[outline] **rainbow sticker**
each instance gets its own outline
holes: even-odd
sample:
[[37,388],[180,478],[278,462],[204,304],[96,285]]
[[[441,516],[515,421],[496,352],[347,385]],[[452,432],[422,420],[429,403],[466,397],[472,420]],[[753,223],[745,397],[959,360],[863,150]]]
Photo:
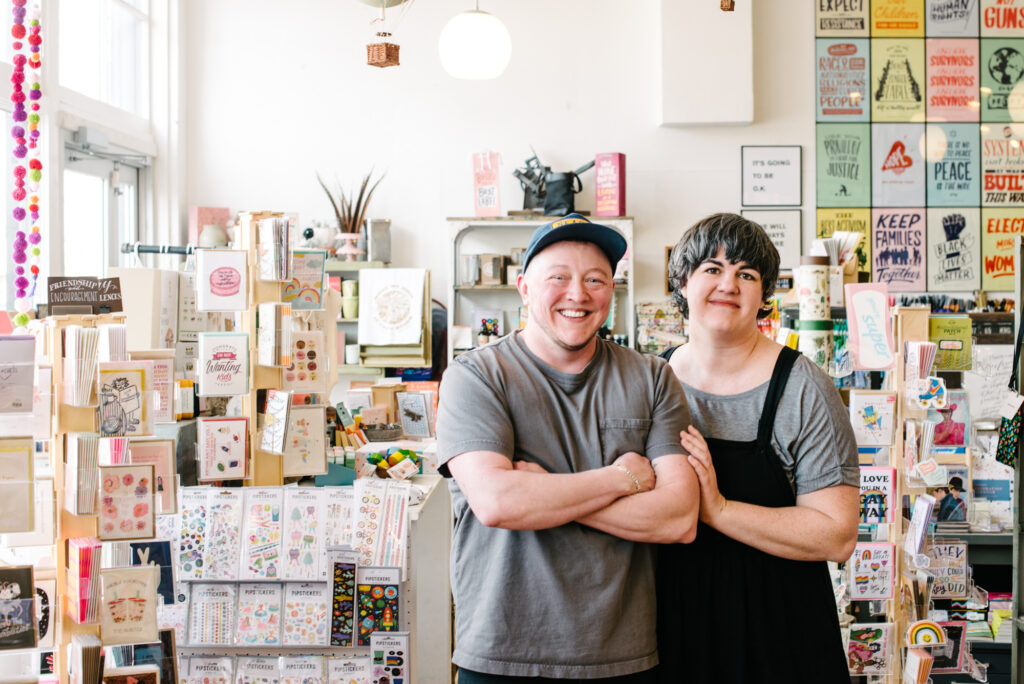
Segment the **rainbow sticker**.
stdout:
[[922,620],[909,625],[907,636],[907,646],[936,646],[944,644],[946,640],[944,631],[940,625],[935,622],[927,620]]

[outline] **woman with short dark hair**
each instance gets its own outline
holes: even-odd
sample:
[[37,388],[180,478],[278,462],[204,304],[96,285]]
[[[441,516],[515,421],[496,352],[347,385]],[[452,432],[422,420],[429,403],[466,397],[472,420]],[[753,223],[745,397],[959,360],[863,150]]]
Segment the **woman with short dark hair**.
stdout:
[[670,255],[669,276],[674,298],[687,321],[688,344],[666,351],[665,357],[684,387],[693,425],[680,437],[701,484],[700,526],[693,544],[661,547],[658,587],[659,650],[662,682],[773,682],[825,684],[850,681],[826,560],[847,561],[857,540],[859,473],[855,442],[848,415],[831,380],[808,359],[760,334],[755,321],[767,312],[779,270],[779,255],[762,227],[735,214],[716,214],[699,221],[685,233]]

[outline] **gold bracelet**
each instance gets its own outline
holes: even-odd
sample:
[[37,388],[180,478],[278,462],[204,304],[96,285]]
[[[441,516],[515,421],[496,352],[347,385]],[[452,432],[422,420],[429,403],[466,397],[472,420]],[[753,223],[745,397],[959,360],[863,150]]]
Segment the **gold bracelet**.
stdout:
[[614,467],[620,470],[628,476],[632,481],[636,489],[636,493],[641,493],[643,489],[639,480],[633,473],[624,466],[619,464],[613,464]]

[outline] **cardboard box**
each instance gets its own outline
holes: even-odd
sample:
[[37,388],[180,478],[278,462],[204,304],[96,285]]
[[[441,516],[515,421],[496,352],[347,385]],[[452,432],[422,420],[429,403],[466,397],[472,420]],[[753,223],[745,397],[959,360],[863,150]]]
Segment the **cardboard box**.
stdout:
[[398,423],[397,417],[398,407],[396,393],[406,391],[406,385],[403,383],[396,383],[392,384],[376,384],[371,387],[372,407],[378,407],[382,406],[387,407],[387,423]]
[[123,301],[123,309],[127,316],[127,345],[129,349],[154,349],[173,348],[177,339],[178,315],[179,272],[147,268],[132,268],[110,267],[107,276],[120,278]]
[[481,272],[480,285],[497,285],[504,284],[506,260],[507,256],[498,254],[480,254],[480,266]]

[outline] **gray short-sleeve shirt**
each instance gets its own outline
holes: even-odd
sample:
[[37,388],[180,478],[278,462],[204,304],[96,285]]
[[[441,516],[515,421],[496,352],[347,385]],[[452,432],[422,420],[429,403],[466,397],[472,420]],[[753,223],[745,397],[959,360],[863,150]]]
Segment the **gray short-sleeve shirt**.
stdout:
[[[456,482],[449,479],[456,519],[453,535],[452,582],[456,608],[456,648],[453,661],[461,667],[490,674],[560,678],[595,678],[621,676],[650,669],[656,665],[653,549],[649,545],[630,542],[576,523],[533,532],[487,528],[474,516]],[[678,435],[690,421],[681,388],[665,362],[599,339],[594,358],[580,374],[564,374],[546,365],[530,352],[517,332],[481,349],[457,357],[442,379],[438,420],[438,448],[442,474],[449,459],[473,451],[495,451],[513,460],[533,461],[552,473],[573,473],[609,465],[623,452],[635,451],[651,458],[682,453]]]
[[[779,403],[772,436],[772,445],[797,496],[838,484],[859,485],[859,467],[855,439],[847,410],[832,380],[802,354],[795,362]],[[758,422],[767,394],[768,382],[747,391],[731,395],[710,394],[683,384],[694,426],[706,437],[738,441],[754,441],[757,437]]]

